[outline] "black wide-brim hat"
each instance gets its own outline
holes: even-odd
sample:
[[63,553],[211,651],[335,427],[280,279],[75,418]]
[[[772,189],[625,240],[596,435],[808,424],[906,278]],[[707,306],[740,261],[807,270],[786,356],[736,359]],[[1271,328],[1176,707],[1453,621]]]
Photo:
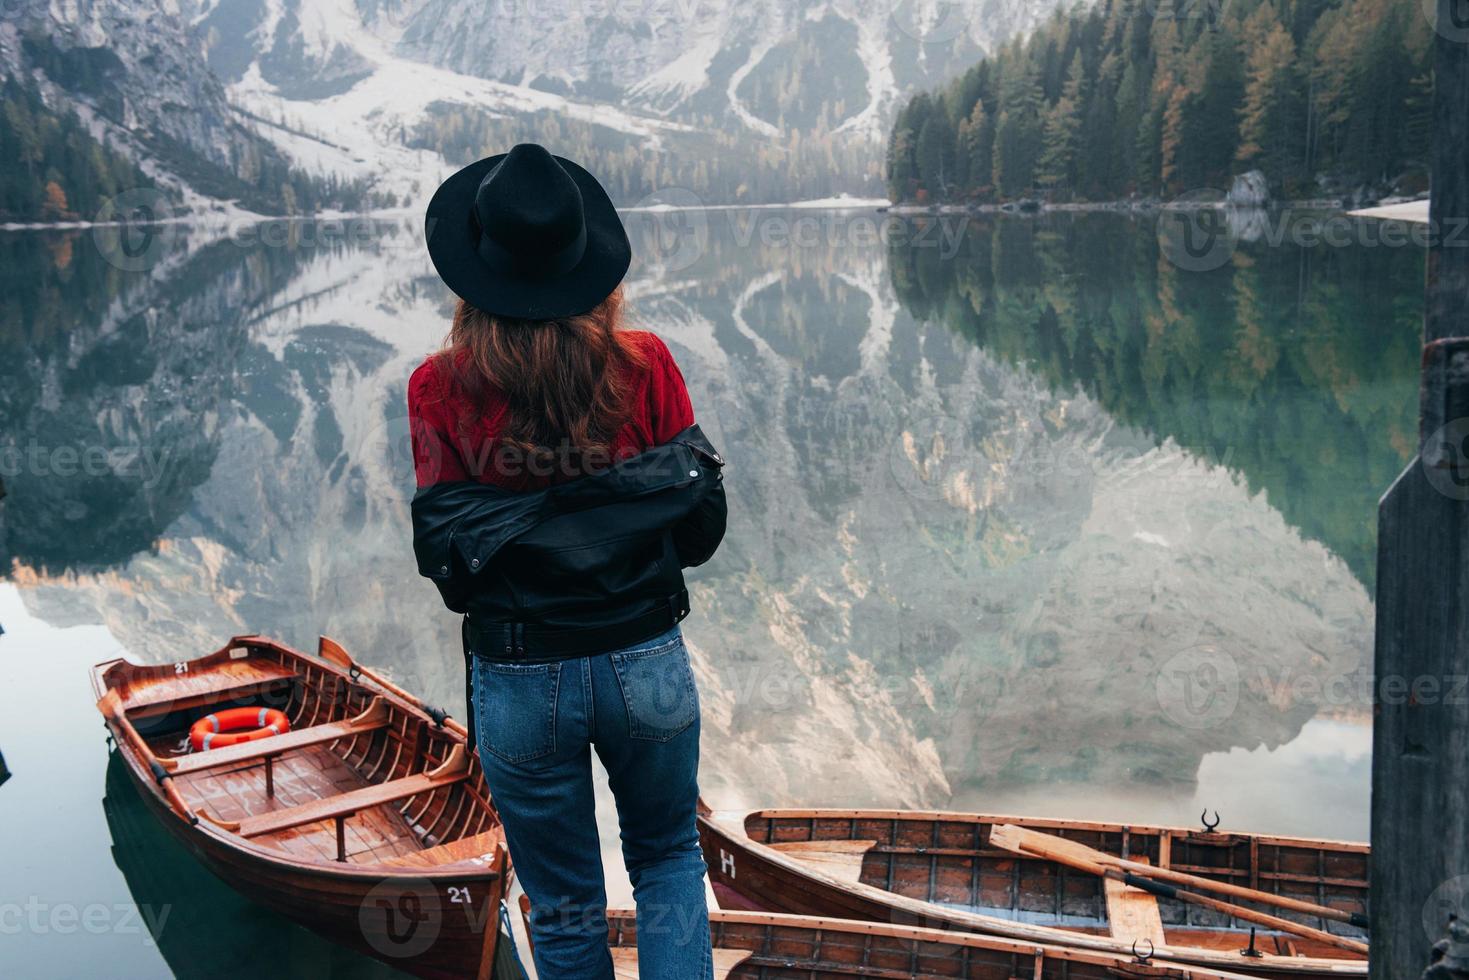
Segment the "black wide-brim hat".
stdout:
[[604,188],[586,169],[535,144],[520,144],[507,153],[480,160],[453,174],[438,188],[427,209],[425,230],[428,250],[439,276],[458,297],[488,314],[523,319],[556,319],[588,312],[608,297],[622,281],[631,262],[631,249],[624,226]]

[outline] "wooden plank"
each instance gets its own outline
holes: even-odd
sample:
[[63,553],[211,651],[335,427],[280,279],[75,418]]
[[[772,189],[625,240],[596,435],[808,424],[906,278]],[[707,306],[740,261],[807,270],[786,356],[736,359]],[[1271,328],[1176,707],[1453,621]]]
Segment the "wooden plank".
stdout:
[[1469,873],[1469,837],[1462,826],[1469,803],[1469,700],[1456,690],[1469,670],[1469,468],[1464,461],[1469,407],[1469,231],[1469,26],[1460,0],[1437,0],[1434,43],[1433,158],[1425,303],[1420,452],[1383,499],[1380,509],[1375,664],[1371,884],[1371,977],[1375,980],[1406,980],[1420,975],[1429,962],[1431,941],[1446,932],[1450,914],[1469,915],[1456,879]]
[[478,834],[417,851],[385,862],[390,865],[408,867],[437,868],[450,863],[482,859],[493,860],[495,847],[504,841],[504,833],[498,828]]
[[855,883],[860,881],[864,856],[878,844],[873,840],[858,840],[831,839],[827,840],[800,841],[769,845],[774,849],[818,868],[834,877]]
[[233,700],[294,682],[299,676],[293,669],[274,661],[261,659],[224,663],[193,672],[156,677],[131,677],[119,692],[130,715],[140,717],[200,704]]
[[611,950],[615,980],[638,980],[637,950],[631,948],[619,947]]
[[261,740],[233,745],[164,760],[162,764],[176,775],[191,773],[254,761],[302,748],[328,743],[357,734],[363,734],[388,726],[390,718],[386,703],[377,696],[366,711],[351,719],[318,725],[277,735]]
[[468,758],[462,744],[456,744],[448,761],[431,772],[418,774],[344,793],[296,806],[244,819],[231,829],[248,839],[342,816],[349,816],[361,810],[404,799],[463,781],[469,773]]
[[[1167,945],[1161,914],[1155,896],[1145,891],[1127,885],[1112,878],[1104,878],[1104,884],[1110,932],[1113,936],[1130,944],[1147,939],[1155,949]],[[1140,856],[1134,859],[1135,863],[1146,863],[1146,859]]]
[[[714,980],[727,980],[733,970],[752,956],[752,950],[715,948],[713,952]],[[615,980],[639,980],[637,953],[636,948],[616,947],[611,950]]]

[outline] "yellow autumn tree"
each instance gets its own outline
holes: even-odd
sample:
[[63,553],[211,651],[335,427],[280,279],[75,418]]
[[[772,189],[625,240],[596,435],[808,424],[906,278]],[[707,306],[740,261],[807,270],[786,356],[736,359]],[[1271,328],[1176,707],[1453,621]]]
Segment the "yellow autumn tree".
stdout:
[[56,181],[47,181],[43,191],[42,216],[49,220],[64,220],[71,217],[66,194],[64,190]]

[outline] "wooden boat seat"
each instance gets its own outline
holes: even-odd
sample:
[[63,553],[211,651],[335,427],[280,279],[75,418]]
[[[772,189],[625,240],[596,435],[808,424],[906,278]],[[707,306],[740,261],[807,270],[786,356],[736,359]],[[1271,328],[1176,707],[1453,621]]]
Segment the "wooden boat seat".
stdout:
[[[714,980],[726,980],[733,970],[753,955],[751,950],[714,948],[713,952]],[[619,980],[638,980],[639,976],[636,948],[619,947],[611,950],[615,977]]]
[[339,827],[342,820],[364,809],[401,800],[463,781],[469,773],[469,759],[462,744],[456,744],[443,764],[433,770],[339,794],[304,804],[252,816],[232,824],[213,821],[245,838],[254,838],[330,819],[337,819]]
[[287,688],[301,676],[289,667],[271,660],[239,660],[210,670],[194,673],[170,674],[164,677],[131,679],[118,688],[129,716],[139,718],[253,697]]
[[435,868],[462,861],[482,860],[486,864],[492,863],[496,846],[505,840],[502,830],[497,827],[485,832],[424,849],[418,852],[382,862],[387,865],[406,867]]
[[808,864],[833,877],[846,882],[860,883],[863,859],[867,852],[876,846],[876,840],[815,840],[790,842],[770,845],[774,849]]
[[[1167,945],[1164,928],[1156,897],[1147,891],[1127,885],[1112,878],[1103,879],[1110,932],[1113,937],[1129,943],[1144,940],[1150,941],[1155,948]],[[1144,856],[1135,856],[1131,859],[1137,863],[1149,863]]]
[[331,742],[383,728],[390,723],[390,715],[386,704],[379,695],[374,698],[365,711],[350,719],[312,726],[258,740],[167,759],[160,760],[164,768],[175,776],[270,758],[289,751]]

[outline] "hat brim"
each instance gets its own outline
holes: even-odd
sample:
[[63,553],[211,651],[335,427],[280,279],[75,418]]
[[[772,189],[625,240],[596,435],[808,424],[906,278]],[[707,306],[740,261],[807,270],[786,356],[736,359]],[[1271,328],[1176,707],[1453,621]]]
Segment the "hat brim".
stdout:
[[586,249],[581,261],[562,275],[532,280],[495,270],[480,257],[472,217],[476,194],[486,174],[507,156],[502,153],[470,164],[445,180],[433,196],[427,209],[425,230],[428,252],[439,276],[456,295],[487,314],[525,319],[556,319],[589,312],[609,296],[623,280],[631,263],[631,247],[624,227],[605,189],[590,173],[569,159],[553,157],[574,180],[582,195],[587,235]]

